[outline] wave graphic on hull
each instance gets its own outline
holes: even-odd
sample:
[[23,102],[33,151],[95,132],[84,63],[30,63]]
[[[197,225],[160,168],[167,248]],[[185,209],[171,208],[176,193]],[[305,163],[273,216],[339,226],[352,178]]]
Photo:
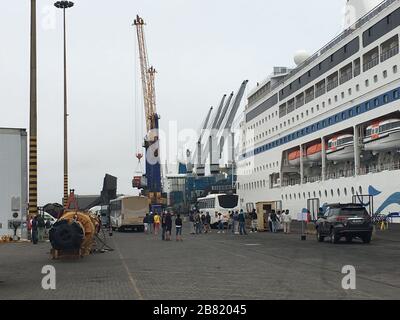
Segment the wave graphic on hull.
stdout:
[[[376,211],[375,214],[379,215],[380,214],[388,207],[394,204],[400,206],[400,192],[395,192],[386,199],[382,204]],[[372,186],[369,186],[368,190],[370,195],[375,197],[383,193]]]

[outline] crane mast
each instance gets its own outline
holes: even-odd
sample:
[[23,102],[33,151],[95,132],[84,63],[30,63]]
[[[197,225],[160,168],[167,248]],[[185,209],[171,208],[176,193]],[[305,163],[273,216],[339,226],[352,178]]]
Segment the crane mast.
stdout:
[[144,30],[145,23],[143,19],[137,15],[133,25],[136,26],[141,73],[142,87],[145,113],[147,134],[144,140],[144,145],[146,152],[146,164],[147,192],[152,204],[159,204],[162,202],[161,195],[162,190],[161,183],[161,170],[159,150],[159,117],[156,110],[155,77],[156,71],[153,66],[149,67],[149,62]]
[[143,95],[145,111],[146,121],[146,127],[148,132],[154,129],[155,124],[152,119],[156,113],[155,86],[155,75],[156,71],[153,67],[149,67],[148,58],[147,48],[145,38],[144,30],[145,22],[141,17],[137,16],[136,20],[134,22],[135,27],[136,25],[138,43],[141,74]]

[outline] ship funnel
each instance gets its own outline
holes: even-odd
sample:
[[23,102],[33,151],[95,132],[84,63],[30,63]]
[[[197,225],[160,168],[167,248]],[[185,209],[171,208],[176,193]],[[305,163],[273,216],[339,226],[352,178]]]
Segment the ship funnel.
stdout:
[[358,20],[368,13],[370,11],[381,3],[382,3],[382,0],[346,0],[345,14],[344,21],[344,29],[348,29],[351,26]]

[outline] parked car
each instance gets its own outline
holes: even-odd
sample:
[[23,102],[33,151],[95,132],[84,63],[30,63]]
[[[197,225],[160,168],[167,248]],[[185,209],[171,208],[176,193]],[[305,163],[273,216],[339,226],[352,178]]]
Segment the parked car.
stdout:
[[345,238],[347,242],[351,242],[355,238],[360,238],[365,243],[370,243],[372,237],[373,227],[372,219],[366,210],[362,205],[354,204],[332,204],[327,207],[324,215],[319,217],[316,223],[317,239],[319,242],[323,242],[327,236],[329,237],[332,243],[338,243],[343,238]]

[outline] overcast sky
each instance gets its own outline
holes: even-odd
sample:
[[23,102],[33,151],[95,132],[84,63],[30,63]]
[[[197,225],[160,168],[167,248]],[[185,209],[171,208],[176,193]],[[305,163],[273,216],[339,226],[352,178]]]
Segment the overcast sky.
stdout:
[[[135,150],[135,125],[140,122],[135,116],[135,30],[131,25],[138,12],[147,22],[146,33],[150,61],[158,70],[156,85],[158,111],[162,118],[161,127],[167,127],[169,121],[176,121],[180,129],[189,128],[198,129],[210,106],[217,105],[222,95],[238,89],[244,79],[250,80],[248,89],[253,88],[256,82],[261,81],[271,72],[273,66],[293,66],[293,53],[302,48],[312,53],[328,42],[341,31],[345,0],[287,0],[283,1],[261,0],[75,0],[75,7],[68,11],[69,133],[70,188],[75,188],[78,194],[95,194],[100,191],[104,174],[109,173],[118,177],[120,193],[131,194],[131,180],[136,168]],[[61,12],[53,10],[53,1],[38,0],[38,121],[39,203],[60,202],[63,190],[63,134],[62,27]],[[30,0],[0,0],[0,127],[28,128],[29,112],[29,64]]]

